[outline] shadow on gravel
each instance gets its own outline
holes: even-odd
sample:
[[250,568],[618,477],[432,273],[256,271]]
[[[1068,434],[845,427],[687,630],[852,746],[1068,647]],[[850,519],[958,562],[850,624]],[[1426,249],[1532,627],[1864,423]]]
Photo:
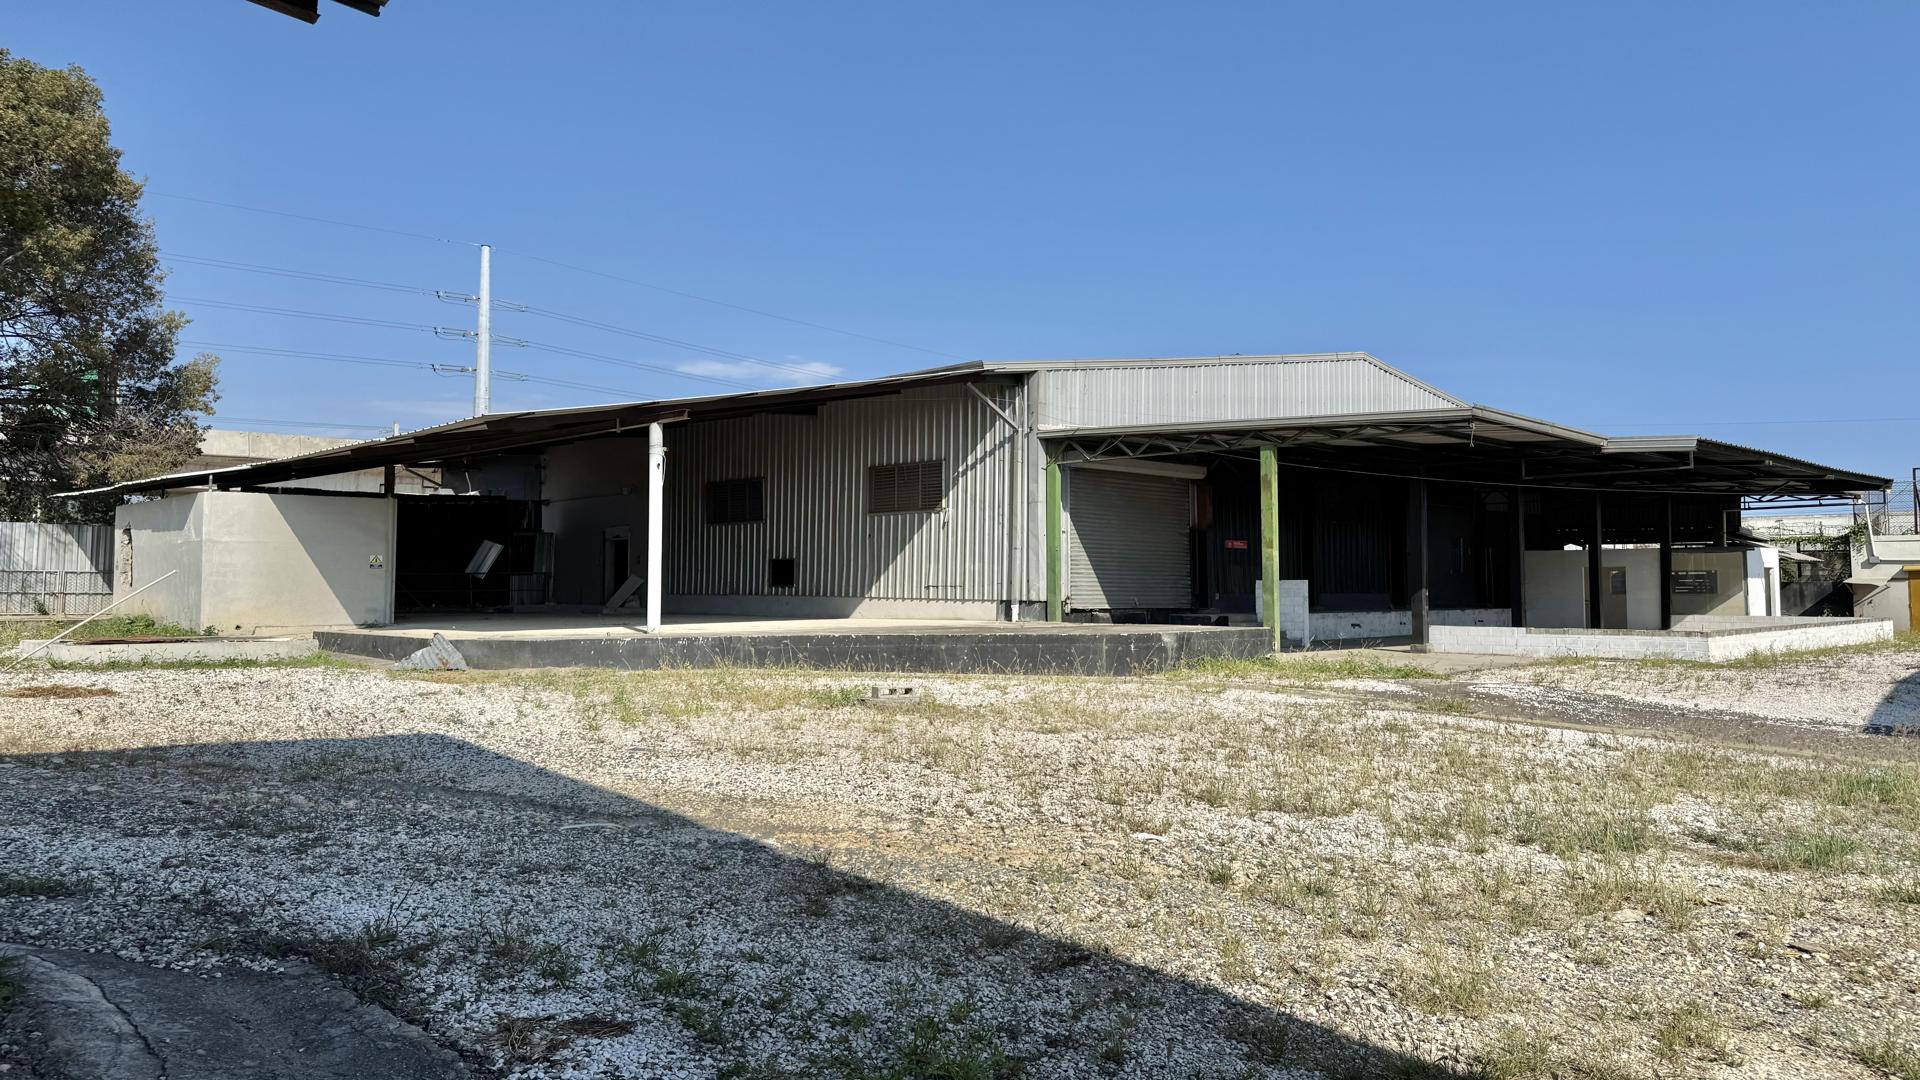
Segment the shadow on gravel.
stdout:
[[[208,920],[223,928],[208,949],[309,960],[363,997],[418,1022],[445,1041],[446,999],[431,1009],[421,988],[449,984],[448,949],[486,976],[468,991],[466,1025],[490,999],[501,1002],[499,1029],[479,1041],[512,1063],[566,1056],[599,1038],[637,1040],[672,1052],[621,1066],[620,1075],[885,1077],[889,1080],[1062,1076],[1275,1077],[1306,1069],[1340,1077],[1446,1077],[1466,1075],[1366,1043],[1220,990],[864,877],[443,735],[404,735],[370,739],[201,745],[9,758],[22,767],[59,770],[35,780],[50,795],[41,811],[67,817],[67,836],[139,854],[149,844],[167,859],[126,858],[124,871],[100,872],[99,891],[150,925]],[[911,842],[861,856],[907,871],[926,864]],[[986,889],[1037,887],[998,867],[941,870],[990,877]],[[1040,884],[1039,917],[1072,899]],[[479,1073],[493,1071],[464,1046]],[[212,810],[227,789],[240,797]],[[606,973],[581,976],[585,960]]]
[[1916,671],[1898,682],[1875,708],[1864,728],[1865,733],[1873,734],[1920,737],[1920,671]]

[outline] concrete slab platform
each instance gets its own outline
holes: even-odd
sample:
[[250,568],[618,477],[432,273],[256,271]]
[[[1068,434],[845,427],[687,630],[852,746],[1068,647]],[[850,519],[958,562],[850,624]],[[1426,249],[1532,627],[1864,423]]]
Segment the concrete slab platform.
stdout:
[[825,670],[1117,675],[1162,671],[1202,657],[1256,658],[1269,652],[1270,635],[1262,628],[845,619],[785,620],[715,618],[671,619],[659,634],[645,634],[632,624],[580,616],[481,615],[430,621],[411,621],[384,628],[315,632],[321,649],[396,662],[427,644],[436,631],[447,637],[475,669],[590,666],[648,669],[728,666],[809,668]]
[[[197,638],[172,641],[97,643],[82,641],[59,641],[34,655],[31,661],[70,664],[142,664],[192,662],[235,662],[298,659],[316,654],[318,647],[310,636],[263,638]],[[12,655],[28,656],[45,641],[22,641]]]

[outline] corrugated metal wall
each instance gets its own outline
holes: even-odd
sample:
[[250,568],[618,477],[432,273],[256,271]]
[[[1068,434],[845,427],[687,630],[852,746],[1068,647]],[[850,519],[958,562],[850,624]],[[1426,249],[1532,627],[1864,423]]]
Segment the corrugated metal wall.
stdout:
[[65,525],[0,521],[0,614],[82,615],[95,613],[111,601],[112,528],[108,526]]
[[1301,359],[1228,359],[1083,366],[1039,370],[1033,377],[1037,424],[1040,429],[1308,416],[1456,407],[1458,403],[1371,359],[1362,356]]
[[[998,601],[1005,598],[1010,516],[1019,512],[1012,490],[1012,456],[1017,442],[1006,423],[965,386],[955,385],[821,405],[814,415],[770,414],[668,427],[665,591],[682,596],[766,595],[914,600]],[[865,485],[868,466],[937,459],[945,461],[947,499],[941,511],[867,514]],[[765,518],[762,522],[707,525],[702,499],[706,481],[764,477]],[[796,587],[771,590],[766,584],[769,559],[794,558]],[[1006,409],[1010,389],[987,388]]]

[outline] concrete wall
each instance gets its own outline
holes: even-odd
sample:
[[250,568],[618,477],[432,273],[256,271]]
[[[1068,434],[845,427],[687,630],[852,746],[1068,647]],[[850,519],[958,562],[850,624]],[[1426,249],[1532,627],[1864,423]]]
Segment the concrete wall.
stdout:
[[116,530],[128,548],[117,557],[131,571],[115,586],[120,597],[174,569],[176,575],[116,610],[144,613],[192,629],[211,627],[224,634],[254,634],[293,629],[391,623],[394,502],[388,499],[225,492],[203,492],[122,506],[116,514]]
[[[1765,577],[1758,572],[1769,560],[1774,569],[1772,611],[1779,612],[1778,552],[1774,548],[1748,551],[1674,551],[1673,564],[1675,571],[1715,571],[1717,592],[1711,595],[1675,593],[1672,599],[1674,615],[1742,615],[1766,611]],[[1585,628],[1588,624],[1586,600],[1587,553],[1583,550],[1527,551],[1526,556],[1526,624],[1544,628]],[[1657,548],[1610,547],[1602,549],[1602,568],[1622,567],[1627,574],[1626,619],[1625,626],[1608,625],[1608,629],[1660,629],[1659,553]],[[1749,562],[1753,563],[1755,577],[1749,577]],[[1603,574],[1603,588],[1609,585]]]
[[[1410,636],[1412,632],[1410,611],[1381,611],[1316,612],[1309,616],[1313,641],[1367,640]],[[1434,609],[1430,611],[1430,627],[1445,625],[1487,626],[1508,626],[1511,621],[1511,611],[1506,608],[1492,609]]]
[[1704,594],[1676,593],[1673,598],[1673,609],[1676,619],[1685,615],[1743,615],[1766,612],[1764,606],[1750,611],[1748,604],[1747,561],[1742,551],[1695,551],[1677,550],[1674,554],[1673,564],[1675,571],[1714,571],[1717,576],[1717,593],[1710,595]]
[[117,602],[144,586],[160,582],[114,609],[116,614],[146,614],[157,620],[196,630],[205,627],[201,601],[202,538],[204,533],[204,492],[122,504],[116,511],[114,598]]
[[1763,652],[1785,652],[1863,644],[1890,638],[1894,629],[1888,621],[1879,619],[1703,617],[1689,628],[1670,631],[1603,630],[1434,626],[1430,635],[1433,651],[1542,657],[1581,657],[1627,659],[1667,659],[1717,663]]
[[203,620],[223,633],[261,633],[281,629],[390,623],[395,502],[389,499],[212,492],[200,496],[205,502],[202,581]]

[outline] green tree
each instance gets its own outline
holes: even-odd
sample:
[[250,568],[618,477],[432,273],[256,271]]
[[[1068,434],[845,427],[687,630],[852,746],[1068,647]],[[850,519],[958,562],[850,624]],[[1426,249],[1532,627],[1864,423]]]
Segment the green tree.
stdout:
[[53,499],[54,493],[162,473],[181,466],[196,454],[201,432],[194,415],[208,413],[215,398],[217,358],[206,354],[175,364],[177,338],[187,319],[162,305],[162,274],[151,223],[138,212],[142,184],[120,168],[120,152],[112,146],[98,86],[80,68],[50,69],[0,51],[0,519],[110,521],[112,499]]

